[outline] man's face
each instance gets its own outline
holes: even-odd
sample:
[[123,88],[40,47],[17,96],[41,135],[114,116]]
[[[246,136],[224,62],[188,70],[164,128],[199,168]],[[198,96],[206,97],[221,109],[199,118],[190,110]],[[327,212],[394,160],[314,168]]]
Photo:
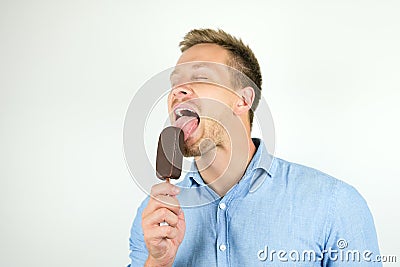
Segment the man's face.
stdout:
[[[182,129],[185,136],[185,142],[184,155],[188,157],[193,156],[199,156],[229,141],[229,137],[224,124],[233,117],[232,107],[239,96],[231,89],[231,76],[227,68],[220,64],[227,65],[229,55],[227,50],[215,44],[200,44],[192,47],[185,51],[178,60],[177,65],[171,76],[172,89],[168,98],[168,108],[172,124]],[[210,80],[218,84],[209,84]]]

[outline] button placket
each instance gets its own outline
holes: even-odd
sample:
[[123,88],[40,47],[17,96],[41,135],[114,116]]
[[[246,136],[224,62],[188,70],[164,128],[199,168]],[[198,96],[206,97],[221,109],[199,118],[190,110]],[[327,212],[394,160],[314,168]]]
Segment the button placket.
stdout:
[[216,246],[217,244],[217,258],[218,266],[228,266],[227,243],[227,216],[226,218],[227,206],[226,201],[229,201],[226,199],[222,198],[221,202],[218,204],[217,213],[218,230],[217,241]]
[[218,266],[230,266],[229,252],[228,233],[228,214],[229,206],[233,198],[237,197],[238,190],[239,186],[236,185],[221,199],[217,209],[217,221],[218,225],[217,242],[217,260]]

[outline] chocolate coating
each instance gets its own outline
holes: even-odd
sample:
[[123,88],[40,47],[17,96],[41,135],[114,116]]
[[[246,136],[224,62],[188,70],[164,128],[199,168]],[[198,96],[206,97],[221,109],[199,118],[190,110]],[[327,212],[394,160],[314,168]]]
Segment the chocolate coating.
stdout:
[[180,128],[169,126],[162,131],[159,138],[157,151],[156,166],[156,174],[158,178],[164,180],[168,178],[173,179],[179,179],[181,174],[183,158],[182,150],[184,143],[184,133]]

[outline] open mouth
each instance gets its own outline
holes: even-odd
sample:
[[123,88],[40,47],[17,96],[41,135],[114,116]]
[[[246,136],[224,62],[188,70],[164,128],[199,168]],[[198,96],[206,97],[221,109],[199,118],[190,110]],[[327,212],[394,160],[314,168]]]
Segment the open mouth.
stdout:
[[200,117],[197,112],[193,109],[186,107],[179,107],[179,106],[174,110],[175,120],[174,126],[177,127],[181,128],[184,133],[184,137],[185,141],[188,139],[197,128],[200,122]]

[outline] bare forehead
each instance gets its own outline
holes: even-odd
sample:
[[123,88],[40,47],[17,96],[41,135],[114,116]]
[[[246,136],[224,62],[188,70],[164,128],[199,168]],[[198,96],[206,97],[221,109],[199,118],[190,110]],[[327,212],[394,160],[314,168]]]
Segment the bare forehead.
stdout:
[[211,44],[205,43],[203,44],[199,44],[195,45],[184,51],[178,60],[177,64],[179,64],[196,61],[202,61],[213,62],[223,64],[228,64],[229,53],[226,49],[216,44]]

